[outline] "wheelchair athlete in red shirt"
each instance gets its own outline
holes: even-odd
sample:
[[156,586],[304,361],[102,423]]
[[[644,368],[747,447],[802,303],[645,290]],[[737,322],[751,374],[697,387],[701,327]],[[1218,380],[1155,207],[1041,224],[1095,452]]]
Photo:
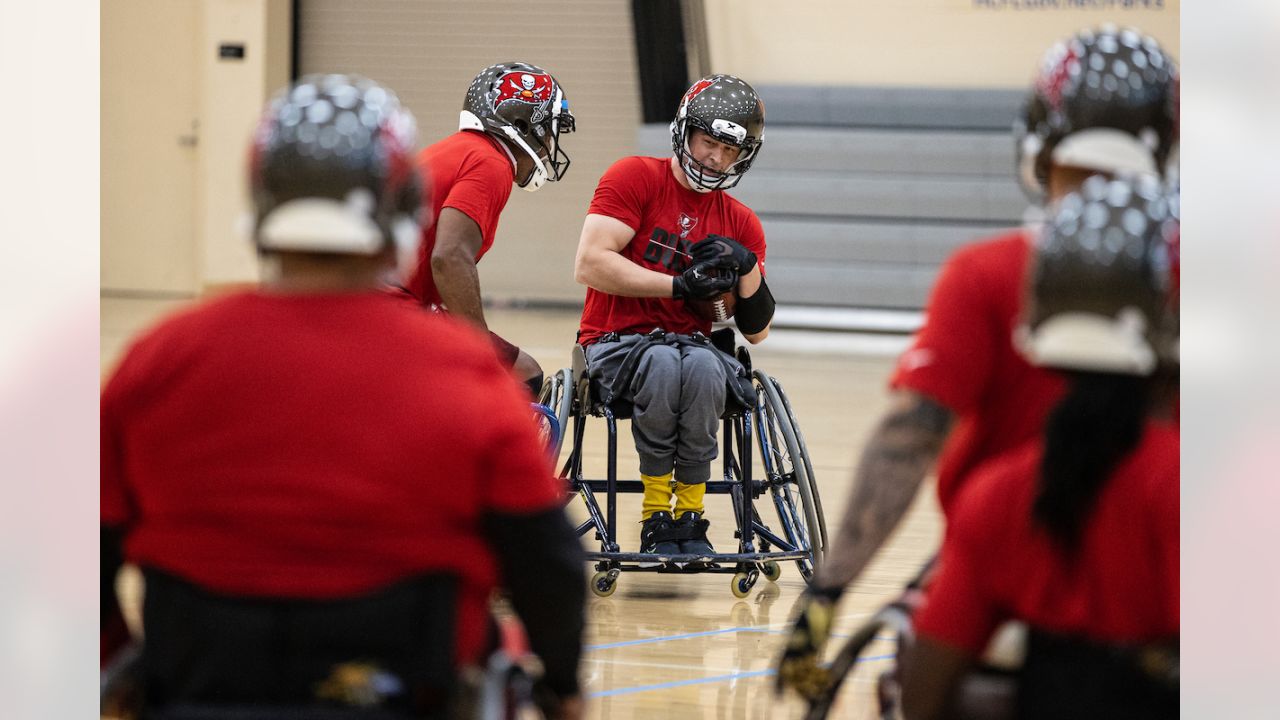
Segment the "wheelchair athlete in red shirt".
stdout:
[[412,159],[414,120],[391,92],[361,77],[330,75],[305,77],[272,100],[253,139],[250,172],[256,215],[254,234],[266,277],[260,289],[219,297],[173,316],[139,337],[106,384],[101,397],[101,597],[104,658],[128,639],[113,586],[118,569],[126,560],[142,568],[146,583],[141,664],[145,711],[152,717],[348,717],[443,717],[461,700],[464,670],[480,663],[493,642],[489,599],[496,584],[504,585],[546,670],[538,694],[551,717],[581,717],[578,673],[584,606],[582,550],[562,511],[562,491],[529,420],[528,405],[480,332],[442,315],[423,313],[383,291],[388,273],[411,266],[417,252],[421,190]]

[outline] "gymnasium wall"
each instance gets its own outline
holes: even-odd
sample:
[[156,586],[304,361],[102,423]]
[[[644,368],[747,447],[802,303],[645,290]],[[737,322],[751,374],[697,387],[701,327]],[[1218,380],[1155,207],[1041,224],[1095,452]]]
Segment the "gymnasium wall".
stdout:
[[[579,302],[584,290],[572,281],[572,262],[583,217],[599,175],[617,158],[641,151],[639,85],[629,0],[552,0],[523,6],[495,0],[465,2],[373,0],[298,0],[299,72],[359,72],[391,85],[419,118],[421,143],[434,142],[453,131],[466,86],[477,71],[497,60],[521,58],[553,70],[566,89],[581,130],[564,141],[574,163],[565,181],[532,194],[516,190],[503,217],[494,251],[480,265],[483,289],[490,298]],[[740,74],[758,86],[868,86],[888,88],[1015,88],[1024,85],[1045,47],[1081,27],[1109,21],[1141,27],[1161,40],[1175,57],[1179,54],[1178,0],[814,0],[803,2],[768,0],[687,0],[686,10],[705,20],[705,45],[690,52],[706,68]],[[144,197],[156,179],[128,175],[126,161],[107,156],[112,143],[106,118],[113,113],[149,113],[145,103],[170,104],[174,96],[195,93],[198,143],[190,231],[158,242],[191,242],[193,291],[256,279],[256,259],[236,223],[248,210],[243,179],[244,148],[263,100],[289,78],[291,0],[182,0],[197,6],[196,71],[187,85],[166,76],[123,110],[108,91],[103,96],[103,287],[115,290],[149,287],[131,276],[115,284],[106,282],[110,269],[156,266],[154,248],[126,239],[146,227],[117,223],[111,197]],[[114,0],[103,5],[103,28],[120,26],[124,8],[157,0]],[[250,48],[242,62],[225,62],[216,56],[217,45],[230,39]],[[108,77],[109,58],[104,57],[104,91],[138,81],[132,77]],[[660,141],[643,146],[646,151],[665,152]],[[128,42],[147,43],[143,34]]]
[[1179,0],[804,0],[700,0],[705,9],[711,71],[734,73],[760,84],[841,85],[956,87],[1020,87],[1026,84],[1041,55],[1052,43],[1084,27],[1107,23],[1137,27],[1156,38],[1169,53],[1179,58]]

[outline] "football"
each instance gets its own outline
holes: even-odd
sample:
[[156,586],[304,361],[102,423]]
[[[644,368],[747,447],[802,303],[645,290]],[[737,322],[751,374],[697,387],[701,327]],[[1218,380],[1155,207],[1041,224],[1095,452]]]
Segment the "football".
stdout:
[[714,322],[723,322],[729,320],[734,314],[736,302],[736,287],[710,299],[700,300],[687,300],[688,304],[695,314],[704,319]]

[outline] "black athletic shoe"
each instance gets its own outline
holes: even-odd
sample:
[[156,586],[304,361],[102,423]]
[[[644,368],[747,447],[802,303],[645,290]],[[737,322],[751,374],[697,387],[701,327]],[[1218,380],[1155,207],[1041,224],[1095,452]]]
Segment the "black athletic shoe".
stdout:
[[680,544],[673,536],[676,525],[670,512],[658,511],[642,522],[640,553],[668,556],[679,554],[681,550]]
[[715,550],[707,538],[706,532],[710,522],[703,517],[703,513],[695,511],[687,511],[676,522],[676,526],[683,538],[680,542],[681,553],[702,556],[709,556],[714,554]]

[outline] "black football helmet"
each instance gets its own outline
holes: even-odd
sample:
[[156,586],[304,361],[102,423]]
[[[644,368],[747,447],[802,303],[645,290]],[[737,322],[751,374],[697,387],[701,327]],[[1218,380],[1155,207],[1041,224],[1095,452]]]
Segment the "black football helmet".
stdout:
[[1045,55],[1040,71],[1014,128],[1020,182],[1031,197],[1042,201],[1051,164],[1084,168],[1110,173],[1141,172],[1165,175],[1179,138],[1179,77],[1175,63],[1154,40],[1136,30],[1105,27],[1095,32],[1086,30],[1050,49]]
[[[700,193],[733,188],[750,168],[764,142],[765,111],[763,102],[748,83],[734,76],[719,74],[696,81],[683,96],[676,115],[670,126],[673,150],[693,189]],[[689,135],[693,129],[701,130],[720,142],[739,148],[740,152],[734,163],[722,173],[718,173],[697,161],[689,151]]]
[[1033,364],[1060,369],[1149,376],[1161,362],[1176,362],[1176,322],[1170,322],[1169,313],[1177,310],[1171,299],[1171,277],[1178,226],[1175,201],[1168,195],[1168,188],[1152,175],[1136,175],[1112,181],[1097,175],[1057,203],[1035,246],[1030,278],[1030,301],[1017,335],[1018,345]]
[[460,117],[459,128],[487,132],[502,141],[509,150],[526,154],[533,160],[533,169],[526,178],[516,178],[516,185],[528,191],[535,191],[549,181],[554,182],[563,178],[570,164],[570,158],[560,145],[560,133],[572,133],[576,128],[576,122],[560,84],[546,71],[536,66],[521,62],[507,62],[490,66],[477,75],[468,89]]
[[249,183],[255,211],[253,239],[259,250],[374,255],[394,243],[401,267],[415,260],[419,234],[422,185],[411,157],[416,145],[416,123],[411,113],[400,105],[395,93],[368,79],[352,75],[307,75],[276,94],[268,103],[250,144]]

